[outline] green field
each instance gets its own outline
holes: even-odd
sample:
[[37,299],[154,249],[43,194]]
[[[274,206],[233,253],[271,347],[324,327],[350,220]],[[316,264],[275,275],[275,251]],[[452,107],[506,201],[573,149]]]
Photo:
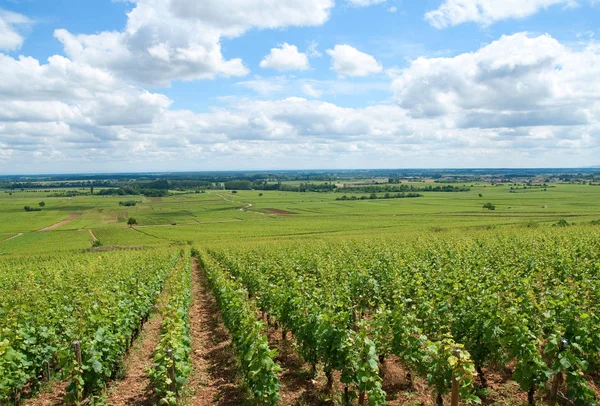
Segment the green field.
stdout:
[[[600,187],[557,183],[544,190],[540,188],[519,189],[513,194],[509,185],[473,184],[470,191],[453,193],[431,192],[418,199],[360,200],[335,200],[344,193],[306,193],[271,191],[240,191],[235,194],[228,191],[207,191],[203,193],[176,194],[166,197],[118,196],[79,196],[68,198],[51,198],[48,192],[38,191],[0,193],[0,254],[5,255],[37,252],[42,253],[89,248],[94,240],[88,230],[92,231],[104,246],[151,246],[183,242],[210,246],[214,244],[322,237],[396,237],[411,233],[516,226],[549,226],[562,219],[575,225],[600,219]],[[36,207],[41,200],[46,204],[40,212],[24,212],[24,205]],[[49,231],[37,232],[72,217],[77,217]],[[138,205],[132,207],[119,206],[119,201],[136,200]],[[134,217],[138,224],[133,230],[127,227],[128,217]],[[492,212],[481,207],[489,201],[497,208]],[[17,238],[7,239],[21,233]]]
[[[450,405],[453,376],[461,385],[454,387],[463,403],[522,405],[549,402],[554,381],[565,404],[595,405],[600,394],[599,357],[600,186],[556,182],[538,186],[468,183],[463,191],[439,192],[423,191],[420,197],[383,198],[384,194],[349,188],[323,193],[246,190],[171,191],[164,197],[87,195],[51,198],[52,192],[39,190],[0,192],[0,404],[19,404],[23,396],[35,405],[86,402],[90,404],[346,405]],[[197,353],[206,353],[204,360],[231,372],[227,379],[198,361]],[[149,390],[128,386],[128,373],[145,382]],[[138,372],[130,364],[138,352],[144,355]],[[422,190],[424,182],[408,184]]]

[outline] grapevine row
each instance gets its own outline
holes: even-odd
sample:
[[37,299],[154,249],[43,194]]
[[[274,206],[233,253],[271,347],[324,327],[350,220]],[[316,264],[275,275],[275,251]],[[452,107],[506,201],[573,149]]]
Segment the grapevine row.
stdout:
[[192,302],[191,285],[191,267],[189,253],[182,252],[180,261],[173,269],[165,285],[165,302],[161,312],[161,338],[153,353],[153,366],[148,373],[155,389],[155,393],[160,400],[160,404],[176,405],[179,393],[186,382],[192,368],[190,355],[191,349],[189,310]]
[[[73,402],[95,394],[103,388],[107,379],[115,376],[121,359],[152,309],[168,273],[179,257],[165,251],[158,251],[151,254],[115,252],[96,256],[86,254],[50,259],[5,260],[0,265],[0,313],[0,403],[18,401],[22,391],[50,379],[49,375],[56,374],[62,379],[68,379],[68,396]],[[81,364],[72,350],[75,340],[79,344]]]
[[277,374],[281,368],[272,360],[276,355],[276,351],[270,349],[267,337],[263,333],[265,327],[263,323],[257,319],[256,312],[251,301],[247,301],[247,293],[240,283],[234,280],[207,254],[201,255],[196,251],[196,256],[200,259],[210,287],[215,297],[223,318],[224,323],[232,335],[232,340],[243,372],[245,384],[258,404],[271,405],[276,405],[280,396],[280,384]]
[[[577,404],[594,405],[596,396],[588,384],[589,374],[600,369],[600,235],[574,230],[485,236],[441,238],[433,236],[399,244],[395,241],[318,243],[300,247],[219,250],[212,253],[223,265],[244,282],[262,310],[271,314],[281,325],[294,333],[304,358],[310,363],[323,362],[326,369],[336,368],[335,360],[345,350],[342,338],[350,330],[362,331],[375,344],[376,352],[383,361],[387,354],[396,354],[413,370],[427,377],[438,394],[446,393],[452,372],[463,375],[461,382],[464,400],[476,401],[471,388],[476,368],[480,386],[486,386],[484,367],[496,365],[511,366],[514,378],[528,394],[531,404],[537,391],[545,392],[551,382],[564,380],[560,385],[562,396]],[[450,355],[458,342],[464,346],[459,364]],[[325,330],[337,341],[329,341],[318,333],[323,324],[329,325]]]

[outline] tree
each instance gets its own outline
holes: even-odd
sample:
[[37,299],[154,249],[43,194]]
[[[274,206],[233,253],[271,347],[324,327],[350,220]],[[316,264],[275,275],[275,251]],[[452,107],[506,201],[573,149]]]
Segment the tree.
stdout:
[[92,182],[90,189],[90,194],[93,195],[94,193],[94,185]]
[[495,206],[491,203],[487,203],[483,205],[483,208],[486,209],[491,210],[495,210]]
[[130,216],[127,222],[127,223],[130,227],[131,228],[132,226],[137,224],[137,220],[135,218],[131,217]]
[[259,197],[262,197],[263,195],[263,193],[259,193]]
[[40,202],[39,203],[40,208],[41,207],[45,207],[45,203],[46,202],[42,201]]
[[237,192],[238,191],[234,190],[230,193],[235,194],[237,194]]
[[478,195],[481,199],[483,196],[480,192]]

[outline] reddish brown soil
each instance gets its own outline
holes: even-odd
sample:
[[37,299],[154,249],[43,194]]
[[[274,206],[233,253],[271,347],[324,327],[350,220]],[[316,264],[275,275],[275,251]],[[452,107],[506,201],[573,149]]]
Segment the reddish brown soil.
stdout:
[[[157,311],[144,326],[141,334],[134,344],[124,362],[125,376],[122,380],[114,382],[108,393],[107,403],[114,406],[137,405],[151,405],[155,403],[154,400],[151,382],[146,372],[153,362],[152,356],[155,348],[160,340],[161,320],[160,313]],[[159,297],[158,303],[164,303]]]
[[67,224],[72,221],[77,219],[83,215],[79,213],[75,213],[73,214],[72,214],[66,219],[62,221],[47,227],[38,230],[38,232],[43,232],[53,230],[57,228]]
[[203,271],[199,269],[197,261],[193,258],[193,269],[192,290],[194,301],[190,313],[190,318],[192,341],[192,355],[193,371],[190,378],[188,399],[183,400],[185,404],[192,406],[214,405],[231,406],[244,404],[244,393],[237,379],[238,365],[231,344],[231,338],[222,321],[221,316],[214,299],[210,294]]
[[296,214],[296,213],[288,211],[272,208],[266,208],[265,210],[268,214],[283,215],[291,215]]
[[46,391],[41,392],[39,395],[34,398],[26,400],[22,404],[25,406],[57,406],[65,404],[64,399],[66,395],[66,390],[67,382],[57,382],[59,383],[50,384]]
[[304,362],[294,347],[295,341],[290,333],[288,333],[285,340],[282,339],[282,330],[271,326],[268,330],[268,335],[270,347],[277,350],[278,355],[274,360],[281,366],[282,370],[279,376],[281,385],[280,392],[281,396],[280,405],[333,405],[336,387],[331,394],[326,389],[326,380],[322,373],[311,380],[311,367]]

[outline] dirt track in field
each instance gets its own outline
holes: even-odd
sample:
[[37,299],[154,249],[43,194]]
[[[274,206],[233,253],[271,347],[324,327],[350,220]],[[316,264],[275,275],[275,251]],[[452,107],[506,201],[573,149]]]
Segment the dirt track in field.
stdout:
[[50,226],[38,230],[38,232],[43,232],[50,231],[67,224],[79,218],[83,214],[79,213],[73,213],[75,214],[71,214],[68,218]]
[[[141,334],[138,338],[124,362],[125,376],[122,380],[115,382],[113,387],[109,391],[107,400],[107,404],[114,406],[139,405],[152,405],[156,403],[153,394],[153,389],[149,378],[146,369],[152,366],[153,360],[153,352],[160,339],[161,321],[162,320],[157,310],[153,317],[144,326]],[[163,301],[159,298],[159,303]]]
[[231,346],[231,338],[223,323],[215,301],[210,293],[203,271],[199,267],[197,260],[193,257],[192,292],[194,300],[190,312],[190,318],[192,342],[192,355],[193,371],[190,377],[189,392],[185,404],[192,406],[201,406],[210,405],[231,406],[244,404],[244,394],[237,380],[238,365]]
[[92,230],[93,229],[88,229],[88,231],[91,236],[93,240],[93,241],[97,241],[98,239]]
[[5,242],[16,238],[21,236],[22,234],[23,236],[23,233],[19,233],[15,235],[7,238],[5,239],[0,241],[0,243],[3,242]]

